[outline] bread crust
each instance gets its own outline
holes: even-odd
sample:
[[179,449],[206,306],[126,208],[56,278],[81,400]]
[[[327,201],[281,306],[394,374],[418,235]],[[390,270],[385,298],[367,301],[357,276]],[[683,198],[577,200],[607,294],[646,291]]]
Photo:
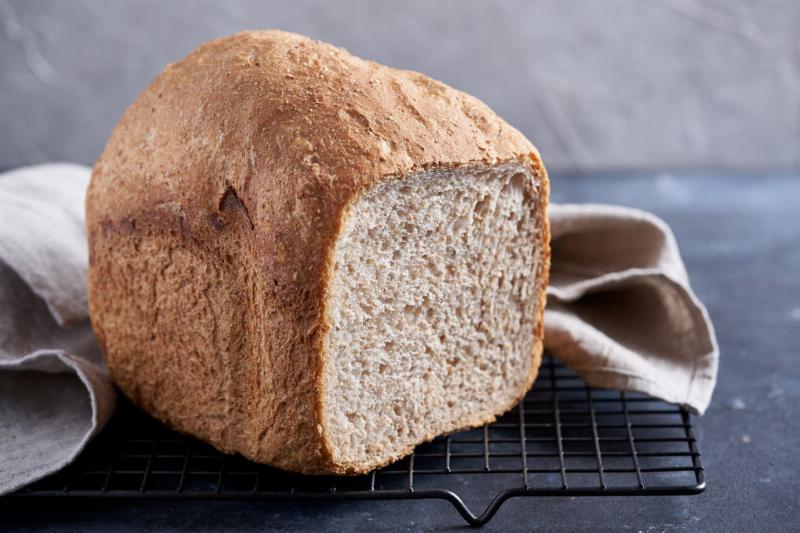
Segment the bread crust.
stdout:
[[[548,178],[538,153],[528,140],[476,99],[422,75],[361,60],[336,47],[282,31],[242,32],[205,44],[178,63],[168,66],[125,112],[93,170],[86,206],[90,251],[89,298],[92,321],[114,381],[133,401],[176,429],[190,433],[227,452],[238,452],[253,460],[304,473],[361,473],[368,469],[335,464],[325,436],[321,390],[328,287],[332,275],[331,253],[350,204],[376,183],[428,169],[497,164],[515,160],[529,167],[540,182],[540,289],[533,368],[520,399],[534,381],[541,354],[545,292],[549,269]],[[464,427],[476,427],[494,418],[470,420]]]

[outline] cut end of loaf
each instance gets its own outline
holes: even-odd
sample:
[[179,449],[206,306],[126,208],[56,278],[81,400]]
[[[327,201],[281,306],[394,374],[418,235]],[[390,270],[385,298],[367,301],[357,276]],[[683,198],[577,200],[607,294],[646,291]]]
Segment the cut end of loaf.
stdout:
[[323,423],[332,461],[340,471],[363,472],[383,465],[410,452],[414,446],[438,435],[485,423],[513,406],[535,377],[540,349],[536,335],[541,310],[539,269],[542,259],[542,178],[520,162],[500,165],[433,170],[379,183],[361,196],[350,208],[335,247],[327,313],[330,327],[326,337],[323,379]]

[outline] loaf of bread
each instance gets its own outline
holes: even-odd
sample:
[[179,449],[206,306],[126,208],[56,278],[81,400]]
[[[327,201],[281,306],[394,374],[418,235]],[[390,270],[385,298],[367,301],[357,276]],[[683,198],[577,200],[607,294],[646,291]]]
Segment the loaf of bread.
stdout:
[[133,402],[173,428],[195,436],[220,449],[284,469],[313,474],[360,474],[397,460],[434,436],[485,424],[514,406],[533,384],[541,358],[545,293],[549,269],[548,178],[535,146],[478,100],[415,72],[397,70],[351,56],[347,51],[288,32],[245,32],[203,45],[182,61],[169,65],[126,111],[94,167],[86,204],[90,251],[89,294],[92,322],[114,381]]

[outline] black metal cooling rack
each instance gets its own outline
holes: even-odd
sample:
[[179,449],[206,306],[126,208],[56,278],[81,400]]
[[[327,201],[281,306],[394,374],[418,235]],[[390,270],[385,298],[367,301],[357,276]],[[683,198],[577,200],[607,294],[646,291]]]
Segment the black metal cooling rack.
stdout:
[[[477,527],[488,522],[506,500],[513,497],[552,496],[696,495],[705,489],[704,475],[689,413],[685,409],[639,394],[590,388],[561,363],[546,355],[535,387],[516,408],[490,425],[440,438],[418,447],[412,455],[386,468],[359,477],[312,477],[287,473],[233,456],[227,456],[194,439],[175,433],[124,401],[107,428],[92,442],[72,466],[23,490],[12,497],[90,497],[220,499],[441,499],[449,501],[469,524]],[[479,516],[469,510],[476,505],[486,506]]]

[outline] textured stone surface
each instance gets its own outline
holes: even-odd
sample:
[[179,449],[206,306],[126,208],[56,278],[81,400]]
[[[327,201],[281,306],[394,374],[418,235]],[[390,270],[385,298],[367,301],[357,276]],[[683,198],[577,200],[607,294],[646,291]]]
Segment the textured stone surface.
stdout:
[[121,112],[166,63],[177,60],[201,42],[244,29],[273,27],[300,32],[344,47],[358,55],[399,67],[416,69],[480,97],[536,143],[550,167],[571,170],[674,167],[800,168],[800,46],[796,30],[800,23],[800,2],[793,0],[610,0],[469,2],[453,0],[394,3],[345,0],[336,2],[158,1],[112,1],[0,0],[0,120],[4,133],[0,149],[0,166],[5,168],[52,159],[93,163]]
[[[800,402],[800,284],[796,268],[800,265],[800,211],[796,206],[800,193],[800,175],[620,175],[608,174],[572,178],[553,175],[553,200],[559,202],[613,202],[651,210],[664,218],[674,230],[696,293],[708,308],[717,330],[721,353],[719,383],[707,415],[694,418],[708,486],[702,495],[681,497],[513,499],[505,503],[484,531],[719,531],[796,531],[800,518],[797,448],[800,436],[797,407]],[[10,530],[76,531],[215,530],[296,529],[302,531],[447,531],[465,527],[455,510],[446,502],[413,501],[395,502],[190,502],[34,501],[0,499],[0,523]],[[478,476],[481,487],[492,491],[492,476]]]

